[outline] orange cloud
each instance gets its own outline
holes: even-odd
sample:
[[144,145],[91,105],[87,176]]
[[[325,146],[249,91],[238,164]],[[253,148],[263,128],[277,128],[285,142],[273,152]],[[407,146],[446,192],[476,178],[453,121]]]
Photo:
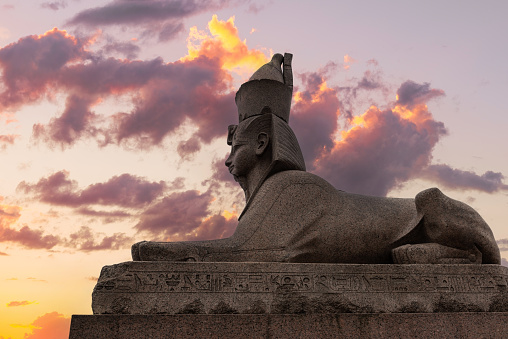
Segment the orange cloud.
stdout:
[[245,39],[242,41],[239,36],[238,31],[234,23],[234,17],[230,17],[227,21],[218,20],[217,15],[213,15],[212,19],[208,24],[208,29],[210,33],[198,30],[196,26],[191,28],[188,39],[188,55],[180,60],[185,61],[192,60],[202,56],[212,59],[219,59],[222,69],[234,71],[240,74],[251,73],[264,64],[269,61],[266,55],[259,50],[253,49],[249,49]]
[[64,339],[68,338],[69,334],[70,326],[70,322],[71,318],[68,318],[61,314],[57,312],[50,312],[52,313],[47,313],[39,317],[32,323],[29,326],[33,332],[25,334],[25,339]]
[[356,63],[357,61],[357,60],[352,58],[352,57],[347,54],[345,55],[344,56],[344,61],[343,68],[346,70],[350,68],[351,64]]
[[[21,207],[12,205],[8,205],[0,204],[0,230],[9,226],[13,224],[20,218],[21,214],[20,215]],[[0,200],[1,201],[4,199]]]
[[6,304],[7,307],[27,306],[28,305],[36,303],[36,301],[29,301],[25,300],[23,301],[12,301]]

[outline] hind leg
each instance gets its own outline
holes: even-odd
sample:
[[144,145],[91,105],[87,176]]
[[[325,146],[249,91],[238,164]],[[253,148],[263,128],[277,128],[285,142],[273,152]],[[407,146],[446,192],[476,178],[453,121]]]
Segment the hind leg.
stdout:
[[392,250],[392,257],[395,264],[482,264],[482,255],[480,251],[475,248],[471,251],[466,251],[434,243],[424,243],[420,244],[409,244],[398,247]]
[[[480,263],[487,264],[500,264],[500,253],[492,232],[487,224],[476,211],[469,206],[459,201],[450,198],[445,195],[437,188],[431,188],[420,193],[415,197],[415,202],[418,213],[423,216],[422,223],[422,228],[425,239],[419,247],[426,248],[427,252],[432,251],[436,251],[436,255],[440,255],[444,258],[455,258],[460,257],[467,259],[470,254],[476,257],[470,262],[476,262],[479,252]],[[440,246],[429,245],[433,243]],[[459,251],[463,251],[461,255]]]

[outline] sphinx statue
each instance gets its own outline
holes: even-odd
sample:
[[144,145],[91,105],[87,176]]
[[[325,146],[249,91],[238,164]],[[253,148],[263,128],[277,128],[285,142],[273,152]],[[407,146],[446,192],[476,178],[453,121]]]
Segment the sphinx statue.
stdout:
[[227,142],[232,148],[225,165],[245,192],[246,204],[234,234],[229,238],[206,241],[172,242],[155,242],[143,241],[132,246],[132,256],[134,261],[197,261],[252,262],[337,263],[376,264],[500,264],[500,253],[490,228],[477,212],[467,205],[446,196],[436,187],[421,192],[413,199],[386,198],[352,194],[337,189],[323,179],[305,171],[305,164],[296,136],[288,125],[293,88],[291,54],[275,54],[270,62],[259,69],[238,91],[235,99],[238,109],[239,125],[229,126]]

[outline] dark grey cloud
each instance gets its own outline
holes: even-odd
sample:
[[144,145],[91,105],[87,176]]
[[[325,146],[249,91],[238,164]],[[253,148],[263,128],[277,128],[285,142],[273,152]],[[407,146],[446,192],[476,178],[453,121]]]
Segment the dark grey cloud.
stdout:
[[102,50],[105,54],[110,55],[116,53],[121,55],[128,59],[135,59],[138,55],[141,50],[139,46],[132,42],[127,42],[111,41],[102,47]]
[[427,102],[431,99],[437,97],[444,95],[444,91],[437,89],[431,89],[429,83],[419,84],[413,81],[409,80],[401,85],[397,91],[398,98],[397,103],[403,105],[412,107],[415,105]]
[[82,25],[90,27],[105,26],[119,26],[124,28],[141,30],[141,36],[147,36],[158,35],[160,41],[166,41],[172,39],[185,29],[183,23],[183,19],[207,11],[219,10],[229,5],[232,1],[222,0],[117,0],[109,3],[103,6],[87,9],[78,13],[67,22],[71,25]]

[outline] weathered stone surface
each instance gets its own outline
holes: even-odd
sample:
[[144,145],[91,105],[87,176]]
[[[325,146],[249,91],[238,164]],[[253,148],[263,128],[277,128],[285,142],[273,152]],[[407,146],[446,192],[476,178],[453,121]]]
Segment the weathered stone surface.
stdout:
[[337,338],[482,338],[508,338],[508,313],[414,313],[412,314],[312,314],[298,315],[276,314],[251,315],[238,314],[210,315],[73,315],[71,323],[70,339],[94,338],[103,339],[130,338],[130,339],[145,338],[157,339],[162,338]]
[[508,307],[508,268],[497,265],[374,265],[318,264],[254,263],[127,262],[104,267],[92,296],[92,307],[94,314],[256,314],[369,313],[497,312],[506,312]]

